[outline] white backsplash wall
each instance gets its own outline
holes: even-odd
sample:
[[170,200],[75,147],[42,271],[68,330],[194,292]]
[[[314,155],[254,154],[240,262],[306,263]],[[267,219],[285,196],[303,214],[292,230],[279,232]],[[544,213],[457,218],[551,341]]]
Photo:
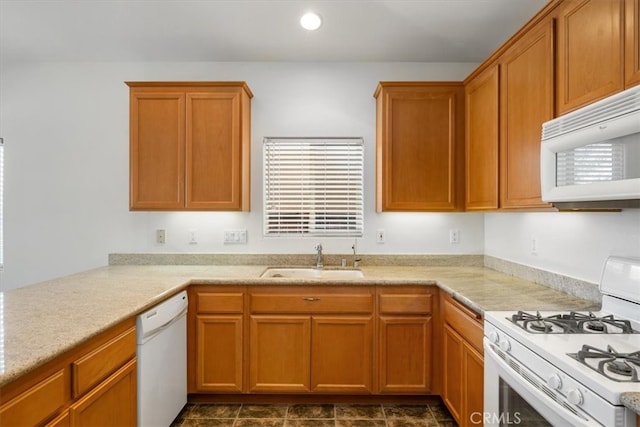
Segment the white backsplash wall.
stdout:
[[628,209],[621,212],[577,212],[499,213],[485,214],[485,254],[521,264],[595,283],[599,283],[604,264],[608,256],[613,255],[640,258],[640,209]]
[[[262,237],[262,139],[266,136],[357,136],[365,139],[365,236],[357,240],[359,253],[456,254],[481,254],[483,250],[483,214],[379,214],[375,212],[375,102],[373,95],[379,80],[463,80],[476,64],[381,63],[42,63],[0,64],[0,134],[5,140],[5,268],[1,291],[107,264],[108,252],[312,253],[314,244],[321,241],[327,253],[349,253],[354,239],[266,239]],[[247,213],[206,213],[128,212],[128,119],[129,92],[124,80],[245,80],[255,95],[252,101],[252,210]],[[223,245],[223,231],[227,228],[248,229],[248,243],[241,245]],[[155,231],[158,227],[166,230],[167,244],[155,244]],[[460,229],[460,244],[449,244],[449,229]],[[374,236],[377,229],[385,229],[386,243],[375,243]],[[195,230],[198,244],[188,244],[190,230]]]

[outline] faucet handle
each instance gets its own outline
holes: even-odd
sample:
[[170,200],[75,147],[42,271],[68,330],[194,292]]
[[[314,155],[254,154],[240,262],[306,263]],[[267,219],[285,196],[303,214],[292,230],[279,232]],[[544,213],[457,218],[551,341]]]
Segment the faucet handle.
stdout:
[[315,248],[316,251],[321,252],[323,248],[321,244],[320,243],[316,245]]

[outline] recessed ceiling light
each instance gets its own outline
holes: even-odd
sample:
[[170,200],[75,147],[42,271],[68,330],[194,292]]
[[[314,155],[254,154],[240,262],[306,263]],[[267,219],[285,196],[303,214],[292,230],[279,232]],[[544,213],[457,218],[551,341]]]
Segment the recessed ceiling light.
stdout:
[[311,31],[318,29],[322,25],[322,21],[321,17],[317,14],[313,12],[309,12],[305,14],[300,18],[300,25],[305,29]]

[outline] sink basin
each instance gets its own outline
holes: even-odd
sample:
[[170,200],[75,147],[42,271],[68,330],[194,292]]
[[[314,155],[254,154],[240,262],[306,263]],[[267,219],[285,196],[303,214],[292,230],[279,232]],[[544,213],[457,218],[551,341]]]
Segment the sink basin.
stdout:
[[314,279],[354,279],[363,278],[364,276],[361,270],[353,269],[330,269],[302,268],[272,267],[274,268],[269,268],[262,273],[260,277],[265,278],[291,278]]

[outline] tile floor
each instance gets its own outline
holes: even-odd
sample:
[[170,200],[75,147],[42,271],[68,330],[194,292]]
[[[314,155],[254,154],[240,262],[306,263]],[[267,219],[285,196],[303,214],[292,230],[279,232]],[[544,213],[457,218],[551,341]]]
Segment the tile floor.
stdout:
[[187,404],[171,427],[308,427],[417,427],[457,426],[448,411],[441,402],[423,405],[351,404]]

